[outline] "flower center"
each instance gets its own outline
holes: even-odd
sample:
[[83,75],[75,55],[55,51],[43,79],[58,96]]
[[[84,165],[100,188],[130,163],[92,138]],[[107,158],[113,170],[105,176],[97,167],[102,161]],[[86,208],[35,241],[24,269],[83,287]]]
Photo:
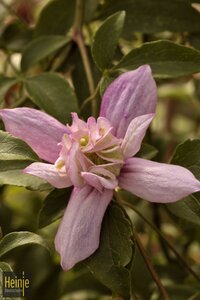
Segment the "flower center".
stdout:
[[55,164],[58,171],[61,175],[66,172],[71,180],[73,185],[79,187],[83,186],[86,182],[100,190],[100,186],[108,188],[114,188],[118,185],[117,177],[124,162],[123,153],[121,147],[121,140],[115,137],[112,133],[112,127],[107,119],[100,117],[96,121],[92,116],[88,119],[87,123],[79,119],[77,115],[73,113],[73,121],[72,126],[67,126],[70,132],[68,135],[64,134],[61,144],[62,148],[58,159]]

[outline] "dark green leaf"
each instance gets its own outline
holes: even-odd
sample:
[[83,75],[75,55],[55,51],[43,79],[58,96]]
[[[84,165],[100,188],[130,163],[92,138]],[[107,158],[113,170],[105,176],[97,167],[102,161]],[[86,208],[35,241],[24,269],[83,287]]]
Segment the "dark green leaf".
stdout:
[[75,95],[72,89],[66,80],[60,76],[56,74],[52,73],[44,73],[44,74],[33,77],[26,80],[25,85],[28,94],[34,103],[51,115],[58,119],[60,121],[64,123],[68,123],[71,119],[71,112],[74,112],[78,110],[77,100]]
[[52,35],[56,34],[60,35],[64,34],[69,30],[72,25],[74,17],[75,5],[76,1],[72,0],[54,0],[47,3],[47,4],[43,9],[39,17],[39,19],[36,26],[36,36],[47,35]]
[[8,161],[10,162],[4,161],[6,162],[0,162],[0,186],[3,185],[13,185],[20,186],[28,188],[32,190],[47,190],[51,189],[51,185],[49,184],[44,180],[38,177],[29,174],[25,174],[23,173],[23,169],[29,165],[30,161],[29,162],[25,161]]
[[31,40],[32,36],[32,30],[20,22],[16,21],[17,22],[10,23],[4,30],[0,38],[2,46],[7,49],[13,51],[22,51],[27,44]]
[[187,168],[191,168],[193,166],[199,166],[200,168],[200,139],[197,139],[191,140],[190,139],[179,145],[178,146],[175,151],[175,152],[171,161],[172,164],[177,164]]
[[130,276],[129,271],[126,267],[129,263],[132,257],[132,253],[133,247],[131,239],[132,230],[130,221],[127,216],[119,205],[112,203],[108,208],[105,215],[103,222],[99,249],[89,258],[85,262],[85,263],[94,276],[105,285],[118,295],[125,297],[128,297],[130,290]]
[[162,78],[175,77],[183,76],[198,72],[200,71],[200,52],[191,48],[185,47],[169,41],[165,40],[162,40],[143,44],[141,47],[134,49],[129,53],[125,56],[122,59],[113,69],[130,70],[135,69],[140,66],[144,64],[148,64],[151,66],[154,76]]
[[12,78],[1,76],[0,77],[0,103],[3,102],[5,96],[8,90],[17,82],[16,78]]
[[157,155],[158,151],[154,146],[148,144],[142,143],[141,148],[137,154],[136,155],[137,157],[141,157],[145,159],[151,159],[155,157]]
[[3,131],[0,131],[0,161],[3,160],[23,160],[37,161],[39,158],[25,142],[19,139],[12,136],[8,133]]
[[34,233],[24,231],[21,232],[14,232],[10,233],[3,237],[0,241],[0,257],[1,257],[10,251],[16,248],[27,245],[38,245],[43,247],[49,250],[49,247],[44,239],[40,236]]
[[148,0],[150,1],[142,0],[105,0],[102,11],[102,16],[108,16],[118,11],[125,10],[127,15],[125,24],[124,33],[124,37],[131,38],[132,32],[137,32],[152,33],[164,31],[185,32],[190,32],[199,31],[200,16],[198,12],[194,10],[191,6],[191,1],[185,0],[175,0],[171,1],[163,0]]
[[67,189],[62,189],[58,190],[56,189],[51,192],[45,199],[39,215],[39,228],[41,228],[46,226],[52,223],[58,219],[63,216],[65,210],[70,197],[71,192],[71,188],[65,188]]
[[[194,173],[194,175],[200,179],[200,140],[189,140],[179,145],[175,151],[171,163],[175,164],[180,165],[189,169]],[[188,196],[188,197],[178,202],[172,203],[166,205],[169,210],[175,215],[183,219],[196,224],[200,224],[200,194],[196,192],[196,194]]]
[[36,63],[37,63],[60,48],[69,42],[69,38],[67,37],[59,36],[53,35],[55,36],[48,35],[50,36],[42,36],[32,41],[25,49],[22,56],[21,65],[22,70],[26,70],[27,69]]
[[111,16],[107,19],[105,21],[98,30],[95,35],[92,47],[92,52],[94,60],[99,69],[103,70],[109,67],[110,65],[115,52],[120,34],[122,30],[125,18],[125,12],[122,11],[115,14]]
[[90,22],[93,17],[94,17],[94,14],[97,8],[98,4],[99,1],[97,0],[85,0],[84,3],[84,20],[86,23]]
[[189,222],[200,225],[200,196],[198,193],[196,196],[192,195],[180,201],[174,203],[170,203],[166,205],[170,212],[174,214],[176,216]]

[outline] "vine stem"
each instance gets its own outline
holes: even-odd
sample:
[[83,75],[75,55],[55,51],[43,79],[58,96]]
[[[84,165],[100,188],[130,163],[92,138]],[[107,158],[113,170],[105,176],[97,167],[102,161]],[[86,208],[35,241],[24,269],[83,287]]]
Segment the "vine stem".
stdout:
[[[76,43],[79,49],[83,64],[88,84],[90,95],[94,95],[95,93],[95,85],[94,81],[91,67],[86,47],[84,41],[82,31],[83,16],[84,4],[84,0],[76,0],[76,6],[74,22],[73,31],[73,39]],[[91,105],[92,115],[95,117],[97,114],[97,100],[96,96],[92,98]]]
[[[150,260],[140,239],[135,229],[133,227],[132,229],[132,233],[137,245],[147,267],[149,271],[161,294],[163,298],[163,300],[170,300],[168,296],[167,292],[162,283]],[[126,202],[123,200],[117,192],[115,192],[115,197],[118,202],[125,205]]]
[[144,216],[131,204],[125,201],[120,195],[116,193],[116,197],[121,204],[130,208],[136,212],[151,228],[164,240],[167,245],[175,255],[178,259],[181,264],[188,270],[198,282],[200,282],[200,278],[198,274],[196,274],[193,270],[188,264],[182,257],[168,240],[162,232],[153,224]]

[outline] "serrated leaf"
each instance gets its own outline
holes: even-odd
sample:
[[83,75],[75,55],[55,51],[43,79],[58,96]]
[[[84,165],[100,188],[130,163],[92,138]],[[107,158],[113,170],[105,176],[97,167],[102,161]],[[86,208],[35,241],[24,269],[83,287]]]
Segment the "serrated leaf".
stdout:
[[22,161],[26,160],[35,161],[39,160],[39,159],[35,152],[23,141],[19,139],[14,137],[8,133],[3,131],[0,131],[0,161],[3,160],[7,160],[5,161],[12,160],[22,160]]
[[0,103],[3,102],[5,96],[7,92],[17,81],[17,79],[15,78],[0,76]]
[[60,34],[60,35],[64,34],[69,30],[72,25],[74,18],[75,7],[76,1],[72,0],[55,0],[47,3],[47,5],[45,6],[40,14],[39,19],[36,25],[36,29],[35,30],[36,36],[47,35]]
[[64,36],[48,35],[50,36],[42,36],[32,41],[25,49],[22,56],[21,65],[22,70],[25,70],[29,68],[40,61],[54,52],[65,45],[69,42],[69,38]]
[[110,65],[115,52],[120,34],[122,30],[125,18],[125,12],[122,11],[115,14],[106,19],[104,22],[97,31],[94,37],[94,39],[92,47],[92,52],[94,60],[96,64],[100,70],[103,70],[109,67]]
[[[191,3],[192,1],[186,0],[175,0],[171,1],[163,0],[148,0],[150,1],[142,0],[105,0],[102,9],[101,16],[108,16],[118,11],[125,10],[127,15],[124,29],[123,34],[127,39],[133,37],[133,32],[153,33],[158,32],[167,31],[165,30],[176,32],[194,32],[199,31],[199,27],[200,17],[199,13],[192,8]],[[194,2],[199,2],[198,1],[193,1]]]
[[134,49],[122,58],[122,59],[112,70],[132,70],[144,64],[148,64],[151,66],[154,77],[165,78],[170,78],[189,75],[200,71],[200,52],[194,49],[177,44],[170,41],[164,40],[159,41],[151,42],[143,44],[141,47]]
[[61,217],[62,217],[67,206],[70,196],[71,192],[71,188],[65,188],[67,189],[62,189],[56,190],[58,189],[53,190],[45,199],[42,206],[39,217],[39,228],[45,227],[46,226],[52,223]]
[[49,247],[44,239],[40,236],[34,233],[25,231],[21,231],[23,232],[14,232],[10,233],[3,237],[0,241],[0,257],[1,257],[9,252],[14,249],[22,246],[33,245],[38,245],[43,247],[49,250]]
[[132,257],[133,246],[131,238],[132,231],[131,224],[129,219],[123,210],[118,204],[112,203],[108,208],[104,217],[101,233],[100,245],[97,251],[90,257],[85,261],[86,265],[95,277],[115,293],[123,297],[128,297],[130,292],[130,276],[129,271],[126,267],[129,263]]
[[78,111],[78,106],[76,97],[74,92],[66,80],[60,76],[54,73],[46,73],[30,78],[25,81],[25,86],[28,94],[34,103],[51,115],[60,121],[65,124],[71,120],[71,112],[74,112]]

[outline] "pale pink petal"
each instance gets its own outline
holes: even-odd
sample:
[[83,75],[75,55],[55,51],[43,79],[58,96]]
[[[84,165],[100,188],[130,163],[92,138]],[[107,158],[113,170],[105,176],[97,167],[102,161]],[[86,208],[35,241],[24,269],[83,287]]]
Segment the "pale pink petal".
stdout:
[[25,173],[37,176],[38,177],[42,178],[48,182],[53,186],[57,188],[63,188],[68,187],[72,185],[70,180],[68,176],[65,174],[59,174],[55,166],[51,164],[41,163],[37,162],[30,165],[25,169],[22,171]]
[[139,116],[132,120],[127,130],[126,134],[122,143],[122,146],[124,157],[127,158],[134,156],[140,149],[142,141],[145,135],[147,129],[155,114],[146,114],[148,115]]
[[0,115],[5,125],[6,130],[15,136],[23,140],[37,153],[39,157],[49,162],[54,163],[58,157],[61,146],[57,145],[61,140],[64,133],[68,133],[67,127],[62,124],[52,117],[41,111],[35,109],[25,108],[5,109],[0,110]]
[[73,143],[71,148],[69,152],[69,163],[67,171],[72,182],[72,183],[75,187],[79,187],[83,186],[84,181],[82,177],[81,178],[81,173],[82,169],[81,165],[79,161],[83,161],[83,155],[80,151],[78,143]]
[[114,175],[109,171],[103,168],[100,168],[98,165],[97,169],[95,166],[90,169],[90,172],[82,172],[81,174],[82,176],[89,185],[96,188],[98,191],[102,192],[104,188],[108,189],[112,189],[112,190],[116,188],[118,184],[118,181]]
[[200,191],[200,183],[189,170],[180,166],[172,165],[150,161],[144,159],[138,158],[131,158],[126,161],[126,163],[121,172],[119,179],[119,186],[140,197],[152,202],[166,203],[170,202],[174,202],[185,197],[194,192]]
[[72,194],[63,218],[62,220],[55,239],[55,246],[61,257],[61,265],[64,270],[68,270],[74,266],[78,262],[83,260],[91,255],[98,248],[99,244],[101,225],[103,217],[107,207],[111,200],[113,193],[111,190],[105,190],[101,193],[94,189],[86,185],[82,189],[75,188]]
[[151,69],[147,64],[133,71],[127,72],[123,74],[113,81],[106,90],[104,94],[101,107],[100,116],[107,118],[110,122],[114,129],[113,133],[119,138],[123,138],[130,123],[135,117],[146,114],[155,113],[157,95],[156,97],[156,85],[151,73]]

